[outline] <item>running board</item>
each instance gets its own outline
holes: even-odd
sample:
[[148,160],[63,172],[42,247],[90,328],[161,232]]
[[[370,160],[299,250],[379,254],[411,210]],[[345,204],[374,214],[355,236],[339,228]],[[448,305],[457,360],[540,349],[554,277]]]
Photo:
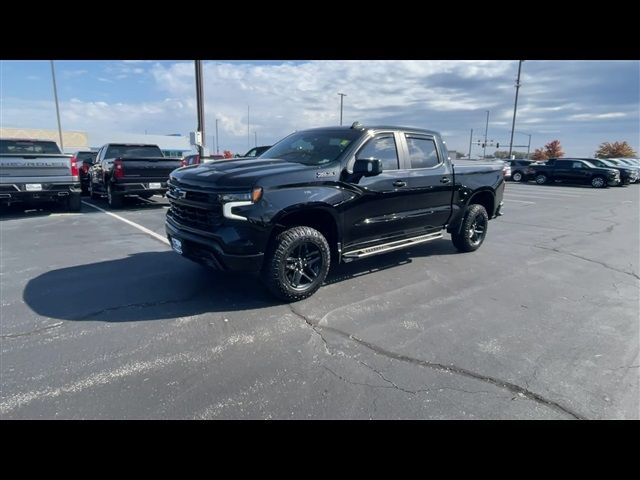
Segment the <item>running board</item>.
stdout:
[[343,258],[365,258],[376,254],[383,253],[415,245],[442,238],[443,234],[442,231],[437,232],[401,240],[395,241],[380,245],[355,250],[348,252],[342,254]]

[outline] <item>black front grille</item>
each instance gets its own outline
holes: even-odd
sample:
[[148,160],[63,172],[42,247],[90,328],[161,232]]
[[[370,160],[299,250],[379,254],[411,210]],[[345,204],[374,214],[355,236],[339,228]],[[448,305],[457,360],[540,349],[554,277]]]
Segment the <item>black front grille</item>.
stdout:
[[213,227],[220,225],[221,221],[221,212],[218,208],[208,209],[191,206],[182,205],[172,201],[168,214],[171,217],[179,224],[189,227],[202,230],[209,230]]

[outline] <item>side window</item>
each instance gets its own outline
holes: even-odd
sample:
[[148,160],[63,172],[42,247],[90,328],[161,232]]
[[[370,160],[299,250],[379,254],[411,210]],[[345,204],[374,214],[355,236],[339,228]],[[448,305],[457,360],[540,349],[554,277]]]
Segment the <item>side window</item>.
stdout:
[[576,169],[580,169],[584,167],[583,166],[582,162],[573,162],[572,164],[572,168]]
[[381,160],[383,164],[383,171],[388,170],[397,170],[399,165],[396,145],[394,137],[392,134],[385,134],[376,137],[368,141],[361,149],[356,156],[356,158],[361,159],[375,158]]
[[412,137],[407,135],[406,138],[409,154],[410,164],[412,169],[434,167],[440,163],[438,157],[436,147],[434,141],[431,139],[416,137]]

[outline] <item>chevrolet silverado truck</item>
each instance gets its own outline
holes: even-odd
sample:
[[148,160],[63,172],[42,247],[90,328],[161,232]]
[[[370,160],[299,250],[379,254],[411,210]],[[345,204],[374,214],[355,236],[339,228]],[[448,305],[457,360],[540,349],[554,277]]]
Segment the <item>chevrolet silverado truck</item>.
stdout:
[[543,163],[530,165],[531,175],[537,184],[541,185],[554,182],[581,184],[585,184],[590,185],[594,188],[603,188],[620,184],[620,172],[613,168],[602,168],[598,167],[586,160],[578,159],[549,159]]
[[257,159],[219,162],[183,167],[171,173],[167,195],[170,204],[165,223],[168,239],[176,252],[192,260],[219,270],[259,273],[273,294],[284,301],[296,301],[310,296],[321,286],[332,264],[357,260],[439,239],[447,232],[458,250],[468,252],[478,249],[486,237],[489,220],[501,214],[504,182],[502,165],[473,163],[452,166],[445,143],[437,132],[422,129],[380,126],[365,127],[357,123],[349,127],[328,127],[295,132],[282,140]]
[[21,203],[32,205],[44,202],[53,202],[62,203],[69,211],[81,211],[81,191],[78,168],[75,158],[70,155],[63,155],[55,141],[44,140],[16,139],[0,139],[0,203],[6,205]]
[[156,194],[164,195],[167,190],[167,183],[170,172],[181,166],[181,159],[164,157],[158,145],[109,143],[102,146],[98,152],[95,162],[89,169],[89,193],[92,198],[98,198],[106,195],[111,208],[121,208],[125,196],[135,195],[144,198],[149,198]]

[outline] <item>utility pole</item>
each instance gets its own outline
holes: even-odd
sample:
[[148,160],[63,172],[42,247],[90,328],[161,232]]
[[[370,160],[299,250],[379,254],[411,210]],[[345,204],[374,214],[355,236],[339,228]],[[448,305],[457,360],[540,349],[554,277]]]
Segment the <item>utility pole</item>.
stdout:
[[473,129],[471,129],[470,137],[469,150],[469,160],[471,159],[472,143],[473,133]]
[[340,102],[340,126],[342,126],[343,122],[343,98],[347,95],[343,93],[339,93],[337,94],[341,97]]
[[520,86],[520,82],[521,68],[523,61],[519,60],[518,73],[515,88],[516,86],[516,92],[515,96],[514,109],[512,125],[511,137],[508,157],[510,160],[512,152],[513,138],[515,126],[517,108],[518,96]]
[[215,124],[215,129],[216,133],[215,135],[216,141],[215,146],[216,150],[216,154],[219,154],[219,143],[218,124],[218,120],[216,117]]
[[195,63],[196,90],[197,110],[197,131],[201,133],[201,145],[198,145],[198,149],[200,157],[204,156],[205,133],[204,120],[203,88],[202,67],[202,60],[196,60]]
[[54,95],[56,111],[58,128],[59,133],[60,149],[64,153],[63,137],[61,127],[57,90],[55,74],[54,63],[52,59],[50,62],[52,75]]
[[527,149],[527,159],[529,159],[529,154],[530,150],[531,140],[532,135],[528,134],[529,140],[528,146]]
[[483,157],[483,159],[486,159],[486,153],[487,137],[488,129],[489,115],[490,111],[488,110],[486,111],[487,115],[486,120],[486,124],[484,138]]
[[250,107],[248,104],[247,111],[247,126],[248,144],[248,148],[250,148],[250,116],[249,118],[250,112]]
[[258,145],[257,136],[257,131],[254,131],[255,139],[255,147],[259,146]]

